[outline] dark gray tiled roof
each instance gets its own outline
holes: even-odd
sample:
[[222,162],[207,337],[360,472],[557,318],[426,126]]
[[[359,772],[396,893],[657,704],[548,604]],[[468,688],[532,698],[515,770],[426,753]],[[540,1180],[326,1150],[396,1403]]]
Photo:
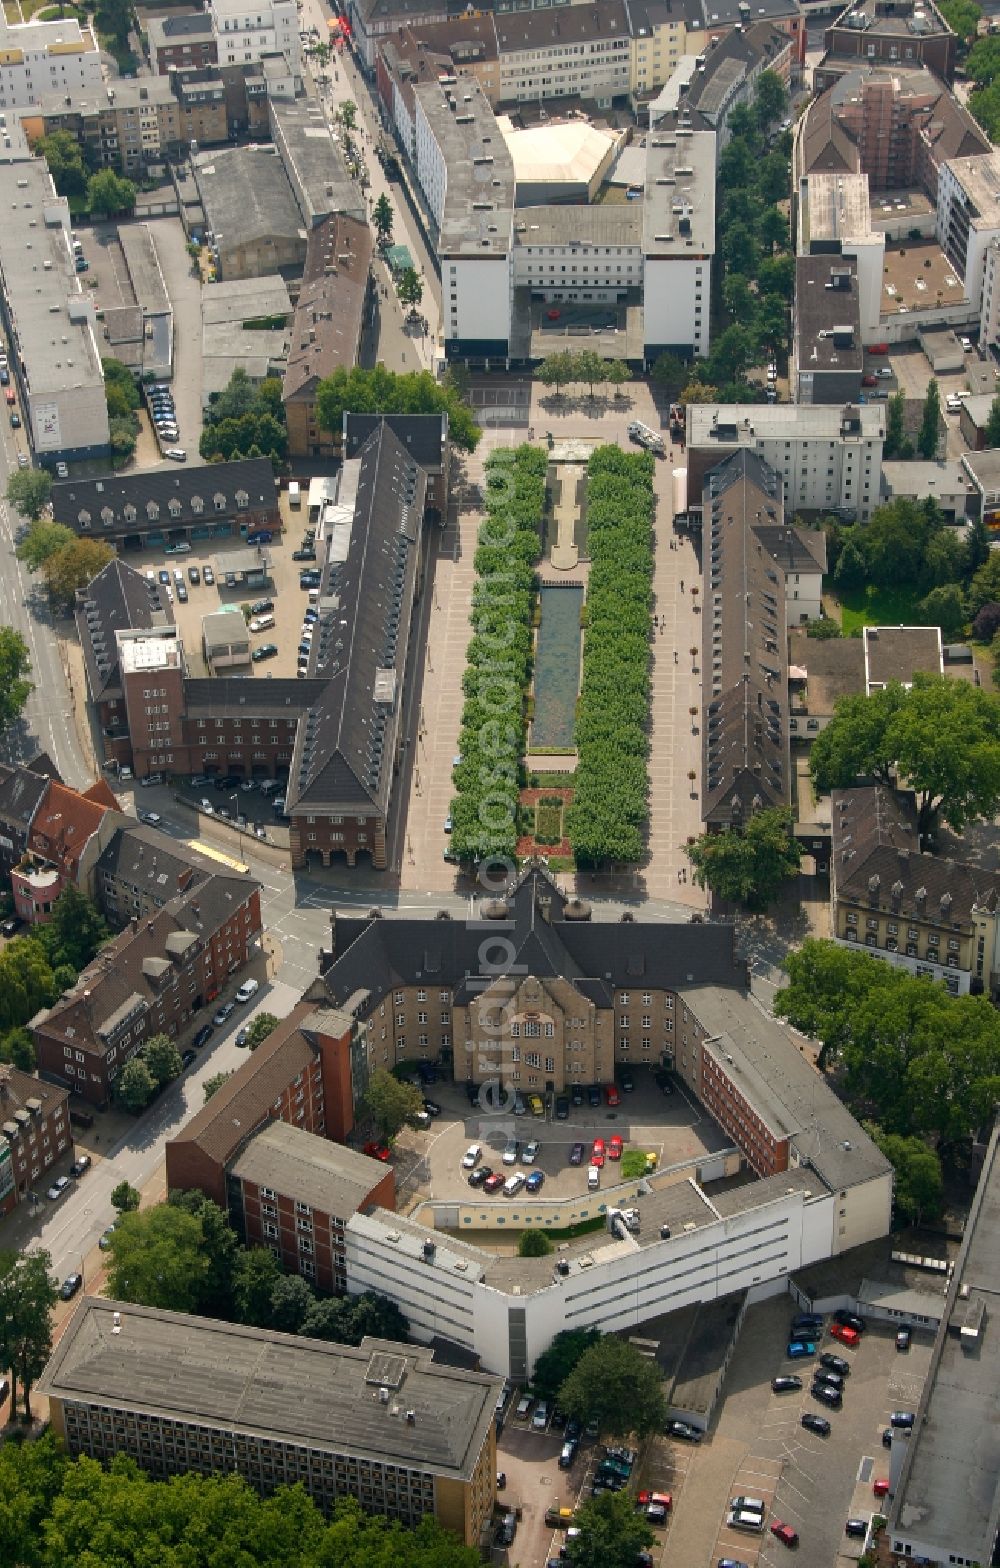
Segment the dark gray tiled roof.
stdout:
[[743,449],[725,459],[707,474],[704,491],[705,543],[705,580],[702,660],[704,672],[702,817],[713,822],[745,821],[754,810],[787,804],[790,797],[790,753],[787,724],[787,639],[784,579],[778,567],[756,538],[757,525],[779,528],[783,517],[781,481],[764,459]]
[[[510,946],[511,964],[542,979],[564,976],[597,1005],[608,1006],[613,989],[639,985],[645,978],[669,989],[691,984],[737,985],[745,978],[745,970],[736,962],[733,927],[715,923],[611,922],[566,918],[567,900],[544,870],[529,866],[506,901],[506,917],[495,921],[497,936]],[[481,988],[484,929],[481,921],[417,918],[374,918],[337,915],[335,931],[335,960],[323,978],[331,1002],[340,1007],[360,989],[381,997],[397,983],[411,985],[422,981],[450,986],[461,995]]]
[[[109,473],[94,479],[73,478],[54,484],[52,491],[53,519],[79,532],[82,526],[80,512],[89,514],[91,531],[95,536],[104,531],[102,512],[109,508],[112,515],[109,531],[145,530],[154,524],[146,511],[150,502],[160,509],[155,526],[169,529],[210,522],[215,514],[232,515],[237,509],[237,494],[246,494],[248,509],[277,508],[277,489],[271,462],[263,457],[209,465],[141,470],[128,474]],[[131,523],[124,515],[125,506],[134,507],[138,517]],[[180,512],[172,516],[168,507],[173,499],[180,503]],[[201,513],[192,509],[192,500],[199,497],[204,504]],[[215,497],[221,497],[222,505],[217,507]]]
[[172,624],[173,618],[169,603],[163,609],[158,591],[154,597],[143,574],[116,557],[77,595],[75,618],[92,698],[98,700],[109,690],[119,691],[121,686],[116,631]]
[[345,560],[326,566],[309,670],[311,675],[326,674],[328,682],[298,732],[290,771],[286,809],[376,809],[384,814],[391,791],[396,741],[401,717],[412,604],[424,511],[426,476],[385,423],[380,423],[362,450],[349,549]]
[[98,859],[97,871],[136,886],[165,902],[180,892],[190,893],[218,872],[218,866],[210,860],[153,827],[129,823],[116,833]]
[[22,834],[26,834],[48,787],[49,776],[30,767],[17,764],[12,765],[0,764],[0,823],[9,824]]
[[448,440],[448,417],[446,413],[434,414],[378,414],[345,412],[343,418],[343,448],[345,457],[355,457],[370,437],[384,423],[392,432],[410,455],[429,474],[438,474],[442,471]]
[[185,701],[188,714],[215,716],[244,716],[248,714],[295,717],[301,715],[322,693],[326,684],[323,680],[276,677],[254,680],[236,677],[192,678],[185,681]]
[[837,899],[896,916],[940,923],[944,928],[970,926],[975,909],[994,910],[1000,900],[1000,878],[992,871],[936,855],[920,853],[913,800],[882,785],[838,792],[832,797],[832,871]]

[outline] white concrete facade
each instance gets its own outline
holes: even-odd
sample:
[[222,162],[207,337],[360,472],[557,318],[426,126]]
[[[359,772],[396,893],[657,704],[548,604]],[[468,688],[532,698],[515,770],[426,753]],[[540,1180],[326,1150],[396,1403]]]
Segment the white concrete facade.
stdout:
[[634,1330],[654,1316],[783,1280],[793,1272],[886,1232],[891,1201],[891,1174],[837,1196],[817,1179],[815,1195],[799,1180],[776,1196],[781,1177],[768,1181],[760,1205],[726,1217],[714,1210],[709,1193],[692,1181],[686,1184],[705,1206],[707,1223],[682,1227],[671,1236],[646,1243],[599,1234],[589,1250],[564,1253],[565,1274],[558,1273],[559,1253],[538,1262],[537,1271],[522,1285],[505,1277],[504,1259],[496,1270],[492,1255],[383,1210],[351,1216],[346,1228],[348,1293],[377,1290],[397,1303],[408,1319],[414,1338],[427,1342],[440,1334],[478,1355],[484,1368],[513,1379],[524,1379],[558,1331],[594,1327],[606,1332]]
[[413,126],[414,159],[417,177],[435,223],[440,229],[443,219],[448,186],[448,173],[445,157],[429,121],[423,101],[417,96]]
[[89,28],[82,28],[76,19],[8,25],[0,16],[0,111],[30,106],[52,93],[69,97],[102,89],[103,85],[100,57],[94,37]]
[[441,254],[442,295],[447,284],[449,313],[447,317],[447,334],[449,338],[461,340],[480,339],[498,342],[509,342],[512,319],[512,269],[509,256],[486,255],[482,258]]
[[1000,238],[1000,153],[994,152],[944,162],[939,169],[937,205],[937,239],[962,281],[965,298],[982,312],[987,254]]
[[568,237],[554,244],[531,244],[530,208],[524,222],[515,223],[516,239],[514,254],[514,287],[526,287],[543,294],[546,300],[580,299],[614,302],[631,290],[641,289],[643,279],[642,245],[604,245]]
[[684,345],[698,358],[709,352],[711,269],[711,257],[704,255],[691,259],[678,256],[647,255],[644,268],[644,333],[647,344]]
[[597,39],[585,46],[575,43],[558,44],[544,49],[502,50],[499,58],[500,102],[532,102],[564,96],[592,99],[600,106],[609,106],[613,98],[629,94],[631,72],[631,42],[628,36]]
[[298,15],[294,0],[263,0],[251,9],[244,0],[212,0],[210,8],[220,65],[249,63],[260,60],[265,55],[279,53],[284,56],[291,70],[298,76],[301,68],[301,50]]

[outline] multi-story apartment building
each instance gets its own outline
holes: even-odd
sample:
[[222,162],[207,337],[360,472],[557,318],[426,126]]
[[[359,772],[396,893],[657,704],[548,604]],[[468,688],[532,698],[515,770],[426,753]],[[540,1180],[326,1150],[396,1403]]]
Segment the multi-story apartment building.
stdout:
[[0,111],[30,106],[49,94],[71,95],[94,92],[102,87],[101,59],[91,27],[82,27],[76,17],[58,20],[11,23],[0,17]]
[[715,247],[715,132],[690,129],[683,111],[675,131],[652,131],[648,137],[643,222],[644,282],[644,355],[648,363],[667,350],[687,358],[705,356],[710,348],[711,270]]
[[796,257],[795,288],[793,307],[793,344],[790,374],[793,400],[797,403],[835,404],[841,407],[860,398],[863,367],[860,291],[856,258],[817,254]]
[[294,0],[266,0],[251,7],[243,0],[211,0],[208,8],[215,36],[218,63],[225,65],[240,64],[261,60],[265,55],[282,53],[292,73],[299,75],[301,67],[301,50],[298,15]]
[[449,358],[470,358],[485,362],[507,359],[511,333],[513,283],[511,265],[514,194],[514,166],[491,109],[477,83],[448,78],[438,83],[421,83],[414,88],[414,167],[435,227],[434,241],[440,265],[445,352]]
[[785,514],[807,511],[823,515],[839,511],[865,522],[879,503],[886,408],[879,404],[833,406],[809,405],[742,405],[725,407],[688,404],[686,440],[688,508],[698,520],[705,476],[727,453],[745,448],[758,453],[780,475]]
[[702,54],[687,53],[679,60],[661,93],[648,104],[650,128],[662,131],[675,130],[681,119],[693,129],[715,132],[717,159],[730,140],[729,120],[735,108],[752,101],[761,75],[766,71],[776,74],[785,84],[789,83],[794,49],[786,32],[769,21],[760,21],[713,40]]
[[86,673],[88,693],[94,709],[107,761],[130,766],[131,754],[122,675],[116,634],[120,631],[157,629],[166,630],[173,626],[172,608],[156,587],[148,583],[144,575],[116,556],[77,596],[75,611],[76,628]]
[[944,1305],[928,1371],[915,1410],[914,1427],[909,1431],[894,1429],[888,1467],[889,1495],[881,1507],[888,1524],[874,1539],[878,1568],[905,1568],[917,1562],[939,1568],[991,1563],[996,1557],[1000,1514],[1000,1441],[992,1414],[1000,1397],[1000,1347],[990,1309],[1000,1285],[996,1241],[1000,1228],[1000,1131],[994,1128]]
[[497,1378],[435,1364],[431,1350],[370,1339],[354,1348],[87,1296],[74,1313],[38,1387],[48,1396],[52,1427],[71,1456],[86,1454],[105,1463],[123,1453],[152,1475],[237,1473],[265,1496],[282,1484],[300,1484],[324,1511],[342,1497],[356,1497],[364,1509],[413,1528],[429,1513],[467,1545],[478,1546],[490,1521],[496,1493],[495,1407],[502,1386]]
[[250,458],[203,467],[158,469],[125,474],[106,474],[98,478],[70,478],[52,486],[53,518],[83,537],[101,537],[120,549],[242,537],[257,531],[280,532],[283,525],[278,503],[278,489],[269,459]]
[[504,103],[540,102],[554,98],[583,98],[607,109],[614,100],[627,96],[630,84],[631,42],[630,18],[625,0],[602,0],[602,4],[580,4],[529,11],[514,10],[495,17],[499,62],[499,98]]
[[995,997],[1000,989],[1000,878],[994,871],[939,855],[921,853],[914,802],[883,785],[836,792],[832,800],[833,822],[831,885],[834,938],[845,946],[859,946],[894,965],[943,982],[954,995],[980,992]]
[[996,267],[994,253],[1000,237],[1000,152],[994,148],[988,153],[953,159],[941,165],[938,178],[937,239],[962,282],[965,297],[989,317],[996,313],[995,288]]
[[181,70],[215,65],[218,60],[218,51],[211,14],[198,11],[174,16],[151,17],[146,26],[146,36],[151,68],[155,74],[166,75],[172,70]]
[[915,65],[925,64],[943,81],[950,85],[954,76],[956,36],[932,0],[852,0],[826,31],[824,37],[825,54],[813,72],[815,91],[824,90],[859,62],[907,69]]
[[23,117],[26,132],[32,142],[55,131],[67,131],[76,138],[87,157],[88,166],[111,167],[132,175],[195,142],[206,145],[227,142],[229,133],[225,91],[220,76],[210,75],[191,83],[174,70],[170,75],[116,83],[84,94],[44,96],[36,113]]
[[178,1037],[200,1009],[213,1002],[232,974],[245,965],[260,944],[261,926],[259,884],[247,876],[217,874],[199,884],[192,894],[180,894],[145,919],[134,918],[79,976],[76,984],[48,1009],[41,1010],[31,1022],[39,1069],[51,1081],[59,1082],[99,1107],[108,1104],[115,1080],[126,1063],[155,1033]]
[[280,1120],[269,1122],[244,1140],[225,1170],[225,1188],[230,1220],[247,1247],[268,1247],[287,1272],[297,1272],[325,1293],[343,1294],[347,1289],[346,1224],[354,1213],[373,1207],[395,1209],[395,1178],[392,1166]]
[[644,0],[634,3],[628,0],[631,23],[630,95],[634,104],[640,106],[651,98],[662,86],[670,81],[685,56],[698,56],[704,52],[707,42],[703,0]]
[[[426,1232],[395,1216],[357,1214],[347,1225],[348,1290],[378,1289],[398,1300],[418,1337],[449,1336],[506,1375],[524,1379],[556,1331],[575,1324],[624,1331],[661,1312],[775,1279],[792,1269],[887,1233],[893,1180],[888,1164],[782,1028],[752,1001],[729,926],[595,921],[587,904],[565,898],[544,870],[529,866],[503,899],[485,903],[475,930],[464,921],[336,917],[322,979],[329,1002],[356,1010],[369,1064],[436,1059],[457,1081],[552,1094],[613,1079],[616,1064],[669,1066],[732,1140],[736,1160],[758,1179],[742,1188],[736,1204],[698,1194],[696,1178],[641,1197],[642,1234],[623,1247],[619,1238],[604,1246],[593,1237],[553,1268],[522,1269],[517,1260],[444,1239],[425,1254]],[[504,1209],[508,1224],[545,1227],[566,1223],[563,1205],[526,1197]],[[484,1105],[477,1131],[486,1141],[507,1130],[495,1097]],[[489,1206],[472,1195],[460,1205],[462,1226],[490,1228]],[[612,1173],[599,1197],[602,1213],[615,1205]],[[635,1185],[626,1185],[620,1201],[635,1202]],[[492,955],[502,946],[502,972],[492,968]]]
[[702,509],[705,550],[703,607],[702,818],[710,830],[743,825],[757,810],[790,807],[792,792],[788,713],[787,625],[819,615],[826,554],[824,535],[785,525],[779,475],[757,454],[744,450],[732,454],[706,475]]
[[316,395],[319,384],[338,368],[351,369],[357,362],[363,329],[370,308],[372,239],[368,225],[346,216],[329,216],[309,231],[305,267],[291,330],[291,344],[281,390],[288,434],[288,450],[291,457],[333,457],[338,433],[326,431],[316,421]]
[[[68,202],[57,194],[44,160],[30,157],[25,150],[25,156],[0,166],[0,315],[7,339],[12,379],[16,387],[25,429],[37,459],[43,464],[103,457],[109,449],[109,427],[93,300],[85,296],[74,267]],[[25,266],[26,254],[35,258],[32,267]]]
[[134,920],[147,920],[163,909],[174,897],[193,895],[199,887],[218,872],[218,864],[180,840],[172,838],[157,828],[119,817],[113,835],[99,856],[93,874],[93,898],[114,930],[120,930]]
[[28,1194],[44,1183],[46,1171],[70,1149],[72,1142],[67,1089],[39,1079],[8,1064],[0,1064],[0,1217],[8,1215]]
[[625,205],[601,204],[584,207],[569,205],[537,206],[514,216],[513,286],[547,302],[586,301],[616,302],[630,298],[641,301],[643,276],[643,236],[642,213],[637,203]]
[[0,764],[0,871],[8,875],[26,854],[32,821],[48,789],[50,778],[57,775],[49,759],[42,753],[27,764]]

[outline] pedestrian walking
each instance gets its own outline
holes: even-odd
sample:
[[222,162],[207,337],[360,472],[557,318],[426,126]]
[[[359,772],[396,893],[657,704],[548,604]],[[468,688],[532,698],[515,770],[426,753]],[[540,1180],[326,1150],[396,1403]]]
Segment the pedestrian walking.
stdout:
[[683,594],[685,587],[684,581],[682,578],[680,581],[680,590]]
[[674,660],[675,666],[678,662],[678,653],[676,649],[674,651]]

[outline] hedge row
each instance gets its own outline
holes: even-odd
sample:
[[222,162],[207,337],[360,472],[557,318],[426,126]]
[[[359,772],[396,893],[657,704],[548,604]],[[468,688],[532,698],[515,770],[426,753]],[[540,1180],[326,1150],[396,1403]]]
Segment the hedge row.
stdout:
[[486,463],[486,516],[478,535],[471,619],[473,627],[463,682],[465,697],[460,738],[461,761],[453,772],[457,792],[452,802],[452,850],[461,859],[501,856],[513,859],[517,840],[517,801],[524,740],[524,704],[532,667],[532,619],[536,596],[535,566],[540,553],[547,455],[541,448],[526,445],[493,453]]
[[567,816],[567,829],[578,863],[636,862],[643,856],[648,808],[648,724],[650,681],[651,589],[653,562],[654,457],[649,453],[629,454],[614,445],[593,452],[588,467],[588,522],[591,559],[581,693],[575,731],[578,754],[574,799]]

